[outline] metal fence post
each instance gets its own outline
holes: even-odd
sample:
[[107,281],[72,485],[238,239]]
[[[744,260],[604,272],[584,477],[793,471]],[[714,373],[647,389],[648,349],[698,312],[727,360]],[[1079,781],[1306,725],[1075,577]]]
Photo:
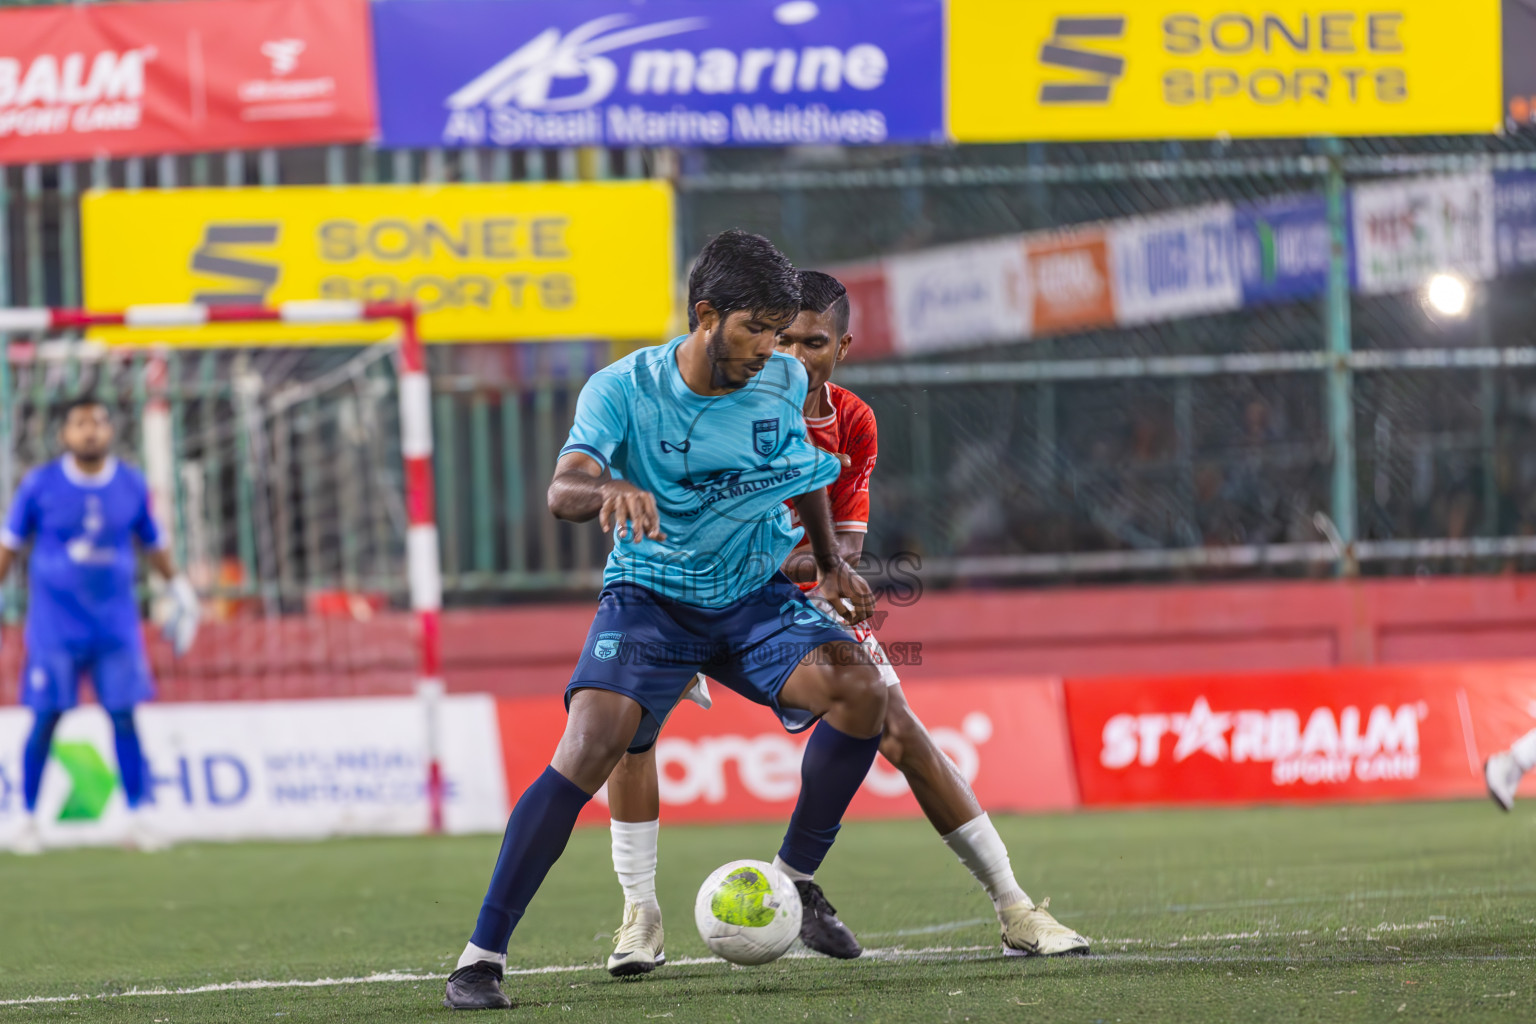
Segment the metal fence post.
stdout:
[[1327,141],[1328,164],[1326,198],[1331,243],[1326,296],[1326,334],[1329,359],[1326,377],[1327,427],[1333,458],[1330,513],[1343,548],[1335,569],[1337,575],[1350,576],[1359,574],[1354,548],[1357,537],[1356,460],[1352,371],[1348,361],[1352,348],[1346,186],[1342,165],[1342,147],[1336,139]]

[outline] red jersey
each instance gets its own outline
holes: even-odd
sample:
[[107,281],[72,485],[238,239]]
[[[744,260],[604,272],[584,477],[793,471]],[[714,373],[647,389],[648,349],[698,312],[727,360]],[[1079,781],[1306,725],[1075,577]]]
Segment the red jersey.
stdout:
[[[828,489],[834,526],[837,532],[867,532],[869,513],[869,481],[877,458],[877,432],[875,414],[864,401],[852,392],[829,381],[824,388],[833,413],[823,418],[805,417],[810,443],[826,450],[848,455],[851,461]],[[799,546],[807,546],[810,542],[803,537]]]

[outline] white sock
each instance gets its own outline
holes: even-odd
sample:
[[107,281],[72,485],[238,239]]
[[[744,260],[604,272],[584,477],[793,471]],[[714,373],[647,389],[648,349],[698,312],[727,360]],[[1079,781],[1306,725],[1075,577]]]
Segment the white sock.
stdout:
[[1029,899],[1016,880],[1012,871],[1007,850],[987,814],[983,813],[942,838],[982,886],[998,911]]
[[1536,767],[1536,730],[1532,730],[1513,743],[1509,751],[1523,772],[1528,772]]
[[656,906],[655,880],[658,858],[659,820],[635,823],[610,820],[613,865],[627,901],[633,904]]
[[798,870],[790,866],[776,855],[772,863],[773,866],[784,874],[792,881],[810,881],[814,878],[814,873],[809,874]]
[[480,961],[489,961],[505,968],[506,960],[506,954],[493,952],[475,945],[471,942],[467,944],[458,961],[456,967],[461,968]]

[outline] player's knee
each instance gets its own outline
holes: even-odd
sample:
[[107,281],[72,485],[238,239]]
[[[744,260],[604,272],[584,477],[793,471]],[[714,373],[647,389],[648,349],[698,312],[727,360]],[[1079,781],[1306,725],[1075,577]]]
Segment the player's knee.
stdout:
[[884,721],[880,751],[887,761],[899,770],[904,770],[915,757],[919,756],[927,744],[928,737],[924,728],[905,705],[898,702],[889,702]]
[[861,719],[868,719],[876,728],[885,717],[887,697],[887,688],[875,665],[867,659],[837,666],[832,696],[836,702],[842,704]]
[[633,779],[643,780],[654,772],[655,748],[653,747],[640,754],[624,752],[611,775],[611,785],[621,785]]

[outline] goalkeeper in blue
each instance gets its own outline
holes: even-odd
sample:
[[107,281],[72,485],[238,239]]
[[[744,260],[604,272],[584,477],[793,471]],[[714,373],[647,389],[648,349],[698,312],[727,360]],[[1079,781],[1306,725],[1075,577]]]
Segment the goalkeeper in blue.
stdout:
[[783,501],[792,500],[811,545],[818,586],[832,608],[847,607],[854,623],[870,616],[874,596],[839,554],[826,489],[841,474],[841,459],[810,444],[803,415],[809,378],[798,360],[777,350],[776,334],[798,316],[802,297],[797,272],[766,238],[731,230],[708,242],[689,277],[689,333],[664,345],[642,349],[595,373],[584,387],[548,493],[548,507],[557,518],[581,523],[596,518],[614,537],[596,614],[565,694],[569,721],[547,769],[517,800],[475,927],[446,988],[445,1005],[457,1009],[507,1008],[511,1002],[501,988],[509,939],[547,873],[562,853],[579,813],[626,753],[650,750],[667,715],[700,672],[770,710],[790,732],[813,729],[804,751],[801,794],[779,852],[783,859],[812,874],[827,856],[845,812],[878,752],[887,690],[868,652],[779,569],[801,536]]
[[[28,473],[18,490],[0,534],[0,581],[4,581],[21,549],[31,541],[21,699],[34,713],[33,727],[24,747],[23,793],[27,817],[13,850],[18,853],[40,853],[42,844],[35,817],[39,791],[55,728],[64,713],[78,705],[80,676],[89,673],[98,700],[111,718],[122,785],[130,811],[137,811],[147,796],[147,770],[134,720],[134,707],[153,696],[154,688],[145,653],[135,585],[137,541],[151,567],[169,582],[174,611],[165,629],[177,655],[186,652],[195,636],[199,613],[196,595],[186,578],[178,575],[151,512],[149,493],[143,476],[111,455],[114,431],[107,406],[95,398],[81,397],[68,404],[59,436],[65,455]],[[130,819],[130,840],[142,850],[158,849],[165,844],[135,812]]]

